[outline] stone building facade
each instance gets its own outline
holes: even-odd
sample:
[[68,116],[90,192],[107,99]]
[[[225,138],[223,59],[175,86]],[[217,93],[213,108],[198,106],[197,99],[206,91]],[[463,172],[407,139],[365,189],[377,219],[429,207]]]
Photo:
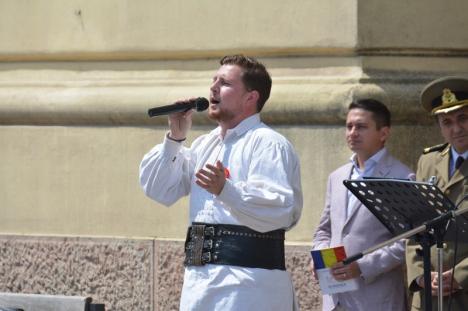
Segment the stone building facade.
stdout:
[[[423,147],[441,142],[438,131],[418,104],[418,93],[428,81],[446,75],[468,75],[468,39],[465,1],[457,0],[447,3],[436,0],[412,1],[339,0],[177,1],[145,0],[62,1],[58,0],[21,1],[3,0],[0,4],[0,268],[0,291],[76,295],[90,295],[95,301],[105,303],[108,310],[177,310],[182,277],[182,244],[187,224],[187,200],[182,200],[168,210],[145,197],[138,185],[138,165],[143,155],[164,137],[167,122],[165,118],[147,118],[148,108],[168,104],[179,98],[208,95],[210,80],[224,54],[243,53],[258,58],[266,64],[273,78],[273,91],[262,117],[265,122],[286,136],[297,149],[301,162],[305,205],[300,223],[287,234],[287,265],[292,274],[302,310],[320,310],[320,293],[308,270],[310,240],[323,208],[326,179],[331,171],[348,160],[350,154],[344,142],[344,123],[347,104],[354,98],[375,97],[387,104],[393,114],[393,133],[388,146],[392,153],[413,168]],[[189,141],[215,126],[201,113],[196,116]]]

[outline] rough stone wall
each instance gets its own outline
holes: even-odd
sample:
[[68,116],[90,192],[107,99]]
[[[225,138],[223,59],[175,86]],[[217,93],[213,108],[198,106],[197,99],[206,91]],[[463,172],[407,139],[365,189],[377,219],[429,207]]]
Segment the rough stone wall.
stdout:
[[70,295],[88,296],[92,297],[94,302],[105,303],[107,311],[124,310],[135,310],[148,311],[152,310],[153,240],[142,240],[75,238],[37,237],[15,236],[0,236],[0,291],[19,293]]
[[184,268],[183,267],[183,242],[164,241],[160,241],[155,244],[157,251],[155,263],[157,268],[155,278],[155,306],[154,311],[175,311],[179,310],[179,301],[183,279]]
[[[61,237],[5,236],[0,236],[0,292],[91,296],[94,302],[105,303],[107,311],[127,310],[152,311],[177,311],[183,279],[183,241],[164,241],[149,239],[128,239]],[[309,268],[309,246],[286,246],[286,265],[292,276],[301,310],[319,310],[321,305],[320,292],[316,283],[312,280]]]

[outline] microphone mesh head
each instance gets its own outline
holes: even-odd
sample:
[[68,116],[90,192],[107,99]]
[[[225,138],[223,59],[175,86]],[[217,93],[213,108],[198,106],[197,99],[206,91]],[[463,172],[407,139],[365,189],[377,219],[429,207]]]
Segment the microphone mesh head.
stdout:
[[205,98],[204,97],[200,97],[195,100],[195,107],[197,111],[203,111],[207,109],[209,105],[209,101]]

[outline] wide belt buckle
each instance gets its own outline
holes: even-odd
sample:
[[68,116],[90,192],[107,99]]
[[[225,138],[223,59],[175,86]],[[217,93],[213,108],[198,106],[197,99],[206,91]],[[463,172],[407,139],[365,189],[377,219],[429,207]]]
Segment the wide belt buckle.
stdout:
[[188,241],[185,248],[186,257],[184,263],[187,266],[201,266],[207,263],[211,262],[212,259],[210,251],[204,253],[204,250],[211,250],[213,246],[213,239],[205,239],[205,237],[209,237],[214,236],[215,232],[214,227],[201,224],[195,224],[191,226],[189,236],[187,237]]

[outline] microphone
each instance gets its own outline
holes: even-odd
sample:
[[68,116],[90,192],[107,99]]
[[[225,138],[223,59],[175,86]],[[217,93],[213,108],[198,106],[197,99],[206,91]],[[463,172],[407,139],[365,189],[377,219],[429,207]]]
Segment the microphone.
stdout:
[[207,109],[209,105],[209,101],[203,97],[198,97],[198,98],[187,101],[174,103],[174,104],[158,107],[152,108],[148,110],[149,117],[159,116],[161,115],[165,115],[177,112],[183,112],[187,111],[191,109],[196,109],[196,111],[203,111]]

